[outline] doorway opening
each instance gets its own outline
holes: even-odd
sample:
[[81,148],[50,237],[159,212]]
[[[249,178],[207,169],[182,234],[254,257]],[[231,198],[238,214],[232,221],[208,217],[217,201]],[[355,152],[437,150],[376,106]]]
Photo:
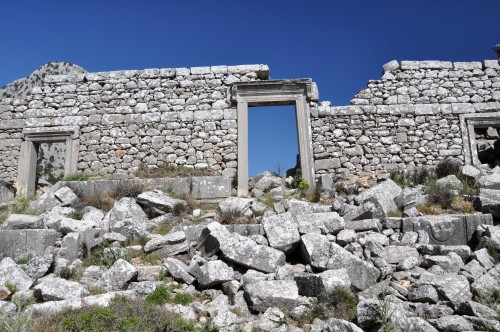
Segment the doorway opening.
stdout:
[[64,180],[64,170],[65,162],[64,157],[66,153],[66,142],[42,142],[44,143],[35,144],[35,148],[37,151],[36,185],[36,187],[49,185],[53,185],[59,181]]
[[252,177],[264,171],[269,171],[280,177],[290,172],[297,167],[300,167],[300,160],[298,160],[298,146],[297,123],[295,105],[286,105],[284,106],[265,106],[249,107],[248,115],[249,119],[249,176]]

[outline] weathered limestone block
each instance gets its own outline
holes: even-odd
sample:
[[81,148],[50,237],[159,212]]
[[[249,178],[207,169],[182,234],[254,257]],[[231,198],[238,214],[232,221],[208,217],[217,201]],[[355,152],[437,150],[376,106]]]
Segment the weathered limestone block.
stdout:
[[352,285],[359,289],[363,290],[376,283],[380,273],[378,269],[369,263],[355,256],[335,243],[329,242],[326,236],[312,233],[301,236],[301,248],[302,254],[306,262],[315,268],[321,270],[345,268],[351,281]]
[[47,276],[39,281],[32,289],[39,291],[45,301],[57,301],[66,299],[70,299],[81,298],[90,295],[90,294],[86,287],[77,282],[67,280],[62,278],[51,276]]
[[418,287],[422,285],[429,285],[434,287],[438,293],[440,300],[447,301],[458,302],[470,300],[472,297],[468,280],[465,276],[446,273],[441,275],[431,274],[424,274],[416,281],[415,286]]
[[192,284],[195,280],[193,276],[188,273],[189,267],[181,261],[178,260],[170,257],[169,256],[164,263],[165,266],[170,275],[175,279],[179,279],[188,284]]
[[136,278],[138,273],[136,268],[126,261],[122,259],[118,259],[100,278],[98,282],[99,286],[103,289],[107,291],[118,290],[122,290],[128,283],[132,281]]
[[0,257],[9,257],[18,258],[29,253],[36,255],[43,255],[47,249],[54,246],[58,236],[57,232],[55,230],[43,229],[38,230],[0,230]]
[[155,208],[168,213],[174,210],[178,205],[183,206],[187,205],[185,201],[173,198],[167,195],[163,192],[159,190],[149,191],[142,193],[137,196],[137,203],[147,206]]
[[207,261],[202,258],[198,256],[194,256],[189,267],[189,273],[194,276],[198,280],[198,284],[201,288],[205,288],[225,283],[225,282],[233,280],[233,269],[223,262],[218,260],[211,261]]
[[250,308],[254,311],[261,312],[265,312],[268,308],[275,307],[282,309],[291,310],[300,304],[298,289],[295,281],[273,280],[263,281],[247,284],[244,289],[245,291],[245,297]]
[[40,216],[36,216],[19,214],[10,214],[4,222],[2,226],[3,229],[8,229],[12,230],[19,229],[37,229],[42,228],[42,219]]
[[311,233],[332,234],[336,235],[345,228],[344,218],[340,217],[338,213],[334,212],[322,212],[324,213],[304,214],[300,214],[294,215],[297,221],[299,226],[299,233],[302,234]]
[[[189,245],[186,240],[186,234],[182,231],[175,231],[163,236],[156,238],[154,238],[146,243],[144,246],[144,251],[147,253],[161,249],[166,247],[170,247],[173,255],[175,251],[181,250],[185,247],[184,251],[188,249]],[[171,246],[176,246],[174,245],[178,245],[174,248]],[[182,244],[181,246],[177,246],[180,244]]]
[[351,284],[346,268],[336,270],[327,270],[318,274],[311,274],[303,273],[296,275],[294,279],[296,282],[299,290],[299,294],[303,296],[316,297],[325,292],[330,292],[334,291],[336,287],[345,287],[349,288]]
[[277,249],[285,253],[289,253],[296,248],[300,241],[300,237],[297,223],[290,212],[284,213],[272,216],[266,217],[261,222],[265,231],[270,247]]
[[42,277],[47,273],[51,266],[53,262],[54,256],[53,254],[47,254],[42,256],[35,256],[31,258],[24,268],[24,270],[29,277],[36,280]]
[[28,290],[33,284],[33,281],[11,258],[7,257],[0,261],[0,287],[7,287],[9,284],[15,287],[17,290],[22,291]]

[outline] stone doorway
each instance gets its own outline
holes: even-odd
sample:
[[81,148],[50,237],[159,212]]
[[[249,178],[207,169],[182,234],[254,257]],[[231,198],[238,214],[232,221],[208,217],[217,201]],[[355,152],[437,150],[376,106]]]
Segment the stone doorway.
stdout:
[[35,194],[37,179],[42,177],[49,183],[58,181],[68,175],[76,173],[79,144],[75,130],[68,129],[64,130],[55,130],[58,128],[52,128],[52,130],[32,128],[24,131],[24,141],[21,146],[21,151],[19,159],[17,184],[18,188],[17,194],[21,196],[29,196]]
[[493,113],[473,114],[462,114],[460,117],[465,156],[465,163],[468,165],[473,165],[488,164],[490,168],[500,165],[500,112]]
[[237,188],[238,196],[244,196],[248,195],[248,107],[255,106],[294,105],[296,113],[299,146],[300,164],[302,172],[302,177],[309,183],[313,185],[315,182],[314,167],[312,149],[312,140],[310,128],[310,114],[309,101],[318,101],[318,95],[316,85],[309,79],[298,79],[296,80],[277,80],[246,82],[234,83],[230,90],[232,101],[237,103],[238,142],[237,177],[238,184]]

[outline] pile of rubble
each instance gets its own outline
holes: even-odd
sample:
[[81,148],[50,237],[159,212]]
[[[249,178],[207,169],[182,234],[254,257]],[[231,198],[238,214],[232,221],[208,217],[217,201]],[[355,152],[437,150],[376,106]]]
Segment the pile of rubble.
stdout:
[[[71,189],[64,187],[52,193],[46,193],[31,204],[31,208],[43,212],[40,216],[11,214],[3,224],[0,235],[0,312],[9,317],[15,317],[16,305],[31,303],[27,308],[38,314],[52,314],[89,305],[106,306],[115,295],[143,299],[160,285],[176,284],[175,292],[187,293],[198,299],[188,305],[164,304],[165,309],[200,324],[212,318],[214,328],[222,331],[253,330],[369,331],[384,328],[405,331],[466,331],[477,330],[500,331],[499,317],[500,299],[494,297],[500,289],[500,226],[494,226],[491,214],[421,216],[415,207],[417,201],[425,199],[417,190],[401,188],[390,179],[358,194],[345,197],[329,194],[334,203],[327,205],[290,198],[297,190],[287,188],[283,179],[264,173],[249,181],[254,198],[229,197],[218,204],[218,215],[238,217],[239,224],[221,224],[214,211],[193,210],[189,215],[173,216],[188,209],[187,202],[158,191],[144,192],[136,198],[125,197],[117,201],[108,213],[89,206],[83,208],[80,220],[70,218],[76,216],[75,204],[80,200]],[[358,299],[356,317],[351,321],[330,317],[315,318],[311,313],[322,294],[336,292],[340,288],[354,290]],[[478,196],[494,214],[499,201],[493,185],[500,173],[493,173]],[[192,225],[178,225],[165,235],[155,234],[155,228],[175,220],[190,220]],[[96,254],[96,248],[109,262],[109,266],[89,265],[81,261]],[[161,257],[161,264],[147,264],[139,258],[148,256]],[[387,217],[398,208],[405,214],[401,217]],[[327,178],[322,180],[323,191],[329,191]],[[440,181],[454,184],[453,177]],[[254,224],[240,224],[246,218]],[[68,280],[63,277],[69,272],[73,277]],[[91,295],[98,288],[103,294]],[[173,279],[163,280],[166,273]]]

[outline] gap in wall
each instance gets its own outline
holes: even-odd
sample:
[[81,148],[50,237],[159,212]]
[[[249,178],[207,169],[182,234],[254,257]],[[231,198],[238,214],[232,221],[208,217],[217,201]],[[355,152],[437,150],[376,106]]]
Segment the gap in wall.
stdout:
[[298,147],[297,124],[295,105],[287,105],[285,106],[267,106],[249,107],[248,112],[249,166],[249,176],[254,176],[264,171],[279,172],[284,175],[287,170],[295,167],[299,162],[297,164]]
[[45,181],[53,185],[64,178],[64,173],[66,146],[66,142],[56,142],[52,143],[39,143],[37,149],[37,162],[36,177],[37,185]]

